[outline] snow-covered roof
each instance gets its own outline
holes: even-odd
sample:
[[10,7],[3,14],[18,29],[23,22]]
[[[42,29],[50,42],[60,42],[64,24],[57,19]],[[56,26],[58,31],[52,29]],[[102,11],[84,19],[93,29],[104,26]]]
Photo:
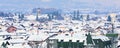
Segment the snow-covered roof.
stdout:
[[10,43],[21,43],[28,42],[23,39],[12,39],[7,41]]
[[0,35],[15,35],[15,33],[11,33],[5,32],[0,32]]
[[39,16],[37,17],[39,18],[49,18],[47,14],[43,14]]
[[99,36],[92,36],[93,39],[101,39],[102,41],[106,41],[111,40],[107,37],[102,35],[97,35]]
[[58,39],[58,41],[62,40],[66,41],[73,40],[71,41],[76,42],[78,39],[80,42],[84,42],[82,41],[86,40],[86,35],[85,37],[83,33],[83,35],[81,34],[78,35],[78,34],[73,35],[69,33],[66,33],[62,34],[57,34],[59,35],[51,38],[49,39]]
[[49,36],[47,34],[41,33],[38,35],[30,35],[30,38],[29,36],[28,41],[42,41],[48,38]]
[[25,16],[27,20],[36,20],[36,16],[32,15],[28,15],[30,16]]
[[[69,42],[67,41],[72,40],[72,42],[76,42],[78,40],[81,42],[86,41],[87,36],[85,34],[87,33],[83,32],[84,33],[80,32],[82,33],[74,33],[73,35],[70,33],[57,34],[59,35],[51,38],[49,39],[58,39],[58,41],[65,40],[63,41]],[[108,37],[101,35],[92,35],[92,39],[101,39],[103,41],[108,41],[110,39]]]

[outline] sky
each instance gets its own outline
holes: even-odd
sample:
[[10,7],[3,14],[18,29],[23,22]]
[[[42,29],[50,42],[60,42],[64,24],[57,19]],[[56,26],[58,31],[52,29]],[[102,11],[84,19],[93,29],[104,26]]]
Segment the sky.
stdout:
[[115,9],[119,9],[120,8],[120,4],[119,6],[120,2],[119,4],[120,0],[0,0],[0,11],[30,11],[31,9],[40,7],[41,8],[51,8],[66,9],[82,9],[80,8],[85,9],[87,8],[92,9],[106,9],[110,10]]

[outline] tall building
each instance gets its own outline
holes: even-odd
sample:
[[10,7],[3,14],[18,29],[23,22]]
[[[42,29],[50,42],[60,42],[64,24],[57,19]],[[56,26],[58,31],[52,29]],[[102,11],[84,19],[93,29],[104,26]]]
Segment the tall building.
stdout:
[[40,16],[40,9],[38,7],[36,18],[37,22],[38,20],[38,16]]

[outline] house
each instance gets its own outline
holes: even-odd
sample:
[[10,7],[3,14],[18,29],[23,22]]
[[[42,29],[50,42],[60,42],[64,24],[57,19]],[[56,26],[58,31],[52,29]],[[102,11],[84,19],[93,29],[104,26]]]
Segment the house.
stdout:
[[76,33],[72,36],[71,37],[69,33],[65,34],[67,33],[60,34],[56,36],[49,38],[47,42],[48,44],[48,46],[46,47],[51,48],[111,48],[112,44],[110,39],[108,37],[101,35],[92,35],[89,33],[85,35],[83,34],[85,33],[80,32],[82,33]]
[[11,27],[8,27],[6,31],[10,33],[14,32],[18,29],[17,28],[13,26],[9,26]]

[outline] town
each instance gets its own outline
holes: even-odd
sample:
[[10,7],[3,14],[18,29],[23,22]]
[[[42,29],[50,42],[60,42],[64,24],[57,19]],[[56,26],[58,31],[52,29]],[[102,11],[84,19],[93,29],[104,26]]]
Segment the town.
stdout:
[[89,10],[81,10],[77,9],[66,12],[64,12],[61,10],[53,8],[34,8],[31,13],[21,13],[23,12],[8,13],[0,12],[0,42],[1,48],[115,48],[120,47],[120,37],[119,33],[120,27],[120,13],[110,13],[112,12],[104,13],[96,11],[92,12],[89,13]]

